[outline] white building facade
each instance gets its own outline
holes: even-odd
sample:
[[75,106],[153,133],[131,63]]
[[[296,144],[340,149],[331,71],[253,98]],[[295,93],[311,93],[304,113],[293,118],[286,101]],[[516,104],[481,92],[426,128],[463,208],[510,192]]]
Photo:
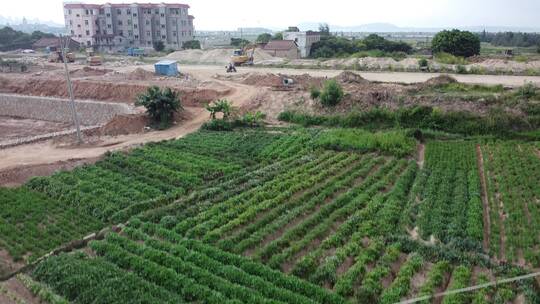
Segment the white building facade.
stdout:
[[141,4],[137,3],[127,4],[105,4],[101,5],[76,3],[64,3],[64,12],[66,29],[73,39],[81,43],[81,46],[92,47],[98,51],[112,52],[119,51],[129,47],[152,48],[155,41],[162,41],[167,48],[180,49],[184,42],[193,40],[194,35],[193,16],[188,14],[189,6],[185,4]]
[[304,58],[309,57],[311,50],[313,44],[320,41],[321,39],[320,33],[311,31],[303,32],[294,30],[292,31],[287,31],[283,33],[283,40],[290,40],[295,41],[299,48],[301,57]]

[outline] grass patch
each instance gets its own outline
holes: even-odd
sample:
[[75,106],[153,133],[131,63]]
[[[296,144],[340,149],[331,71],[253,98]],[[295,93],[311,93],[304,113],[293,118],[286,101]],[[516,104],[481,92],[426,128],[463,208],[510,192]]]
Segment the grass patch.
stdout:
[[448,53],[439,53],[434,56],[436,62],[444,64],[465,65],[469,64],[469,63],[466,59],[462,57],[458,57]]
[[414,139],[408,136],[404,130],[379,132],[374,133],[359,129],[331,129],[321,133],[315,142],[316,146],[339,151],[354,151],[365,152],[378,151],[400,157],[411,154],[415,149],[416,143]]

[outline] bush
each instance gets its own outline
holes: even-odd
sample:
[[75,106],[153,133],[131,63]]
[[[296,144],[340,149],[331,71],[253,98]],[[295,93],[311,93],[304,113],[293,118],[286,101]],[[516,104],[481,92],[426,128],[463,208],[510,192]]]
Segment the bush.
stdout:
[[456,72],[459,74],[467,74],[468,72],[467,68],[465,66],[461,65],[457,65],[456,68]]
[[468,64],[467,60],[465,58],[461,57],[457,57],[451,54],[442,52],[441,53],[437,53],[435,56],[435,60],[440,63],[447,64],[457,64],[464,65]]
[[162,52],[165,48],[165,43],[164,45],[163,41],[155,41],[153,44],[153,46],[154,50],[158,52]]
[[418,62],[420,69],[427,69],[429,66],[428,60],[424,58],[421,58]]
[[444,52],[449,53],[455,56],[465,57],[469,57],[480,54],[480,41],[479,37],[468,31],[462,31],[455,29],[451,31],[446,30],[436,34],[432,41],[432,49],[433,53],[437,53]]
[[311,86],[310,89],[310,95],[313,100],[315,100],[319,98],[321,94],[320,89],[315,86]]
[[166,129],[171,125],[174,114],[179,110],[183,109],[177,92],[173,91],[169,88],[162,90],[156,86],[149,87],[145,93],[139,95],[135,103],[138,106],[144,106],[146,109],[148,114],[159,129]]
[[328,80],[324,85],[323,89],[320,95],[320,100],[322,104],[323,105],[328,107],[329,106],[335,106],[342,100],[344,96],[344,92],[342,87],[334,80]]
[[534,98],[537,94],[537,88],[533,83],[529,82],[527,83],[518,89],[516,93],[517,97],[527,100]]
[[201,45],[199,40],[190,40],[192,41],[187,41],[183,43],[182,48],[185,49],[201,49]]

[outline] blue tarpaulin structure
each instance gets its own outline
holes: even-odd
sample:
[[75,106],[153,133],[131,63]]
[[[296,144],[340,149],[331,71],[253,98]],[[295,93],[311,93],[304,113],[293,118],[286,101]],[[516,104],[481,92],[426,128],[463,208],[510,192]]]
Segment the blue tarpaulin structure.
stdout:
[[172,60],[162,60],[164,61],[160,61],[155,64],[155,71],[156,75],[173,76],[178,76],[179,72],[178,71],[177,62]]

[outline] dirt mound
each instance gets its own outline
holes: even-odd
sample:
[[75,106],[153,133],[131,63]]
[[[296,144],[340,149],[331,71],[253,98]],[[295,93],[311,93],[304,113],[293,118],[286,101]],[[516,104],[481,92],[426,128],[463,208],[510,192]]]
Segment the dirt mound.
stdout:
[[338,82],[349,84],[357,84],[364,83],[368,82],[368,81],[359,75],[355,73],[349,71],[345,71],[335,77]]
[[443,85],[452,83],[456,83],[457,81],[456,79],[448,75],[444,74],[430,79],[423,83],[422,85],[425,86],[430,86]]
[[[146,91],[150,84],[140,84],[109,82],[101,82],[86,80],[75,80],[73,83],[73,89],[76,99],[83,100],[92,100],[118,102],[133,104],[138,95]],[[61,79],[25,78],[14,78],[9,80],[7,84],[0,85],[0,92],[20,94],[36,96],[43,96],[64,98],[68,97],[65,80]],[[173,87],[180,95],[183,106],[201,106],[201,104],[220,98],[228,93],[226,90],[221,91],[208,88],[195,88]]]
[[97,69],[89,67],[83,67],[82,69],[78,69],[76,70],[70,71],[70,75],[75,78],[84,77],[98,76],[102,76],[108,73],[112,72],[112,70],[108,69]]
[[250,74],[241,82],[244,84],[248,85],[257,86],[276,87],[283,86],[283,77],[275,74],[260,74],[252,73],[254,74]]
[[[214,49],[212,50],[189,50],[177,51],[170,54],[166,56],[167,59],[176,60],[180,62],[194,63],[201,64],[228,64],[231,60],[231,58],[233,51],[232,49]],[[262,61],[271,60],[275,58],[275,57],[271,55],[260,49],[256,49],[254,55],[254,59],[255,63]]]
[[101,127],[98,131],[100,135],[111,136],[125,135],[132,134],[142,133],[149,122],[147,116],[143,114],[136,114],[132,115],[117,115],[110,121],[105,125]]
[[128,73],[126,78],[129,80],[151,80],[155,78],[155,76],[153,72],[148,71],[141,68],[138,68],[133,71],[134,72]]

